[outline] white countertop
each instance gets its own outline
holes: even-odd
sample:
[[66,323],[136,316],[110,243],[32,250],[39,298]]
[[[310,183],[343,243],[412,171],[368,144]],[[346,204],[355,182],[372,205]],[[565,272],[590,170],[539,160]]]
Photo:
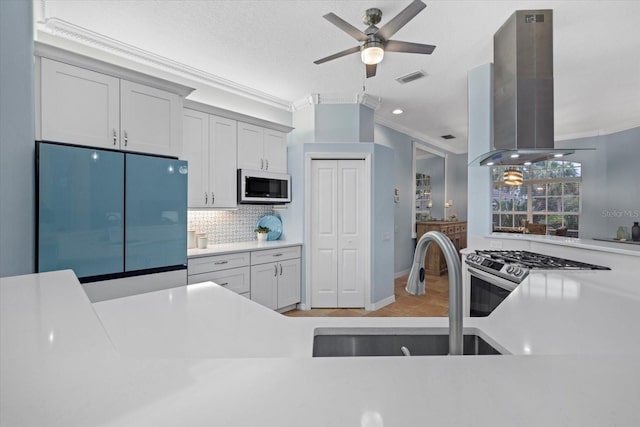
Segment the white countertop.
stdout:
[[240,252],[271,249],[283,247],[299,246],[303,244],[300,242],[281,240],[277,240],[261,242],[256,240],[254,241],[239,242],[233,243],[208,245],[206,249],[188,249],[187,254],[188,258],[192,258]]
[[[636,426],[640,424],[640,297],[608,289],[607,282],[635,280],[629,287],[637,286],[637,274],[620,272],[533,273],[487,318],[465,318],[465,328],[485,334],[513,355],[448,357],[310,358],[314,329],[326,327],[444,328],[447,318],[286,318],[214,284],[207,283],[90,304],[71,271],[0,279],[1,349],[0,425],[5,426],[213,426],[395,426],[406,425],[505,426]],[[54,331],[56,351],[40,351],[50,345],[49,332]]]

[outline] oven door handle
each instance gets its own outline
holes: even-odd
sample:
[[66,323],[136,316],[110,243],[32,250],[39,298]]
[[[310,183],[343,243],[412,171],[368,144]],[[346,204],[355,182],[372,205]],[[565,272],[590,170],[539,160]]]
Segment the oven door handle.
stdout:
[[467,264],[467,269],[470,274],[488,282],[489,283],[509,291],[513,291],[519,285],[495,275],[491,274],[475,268]]

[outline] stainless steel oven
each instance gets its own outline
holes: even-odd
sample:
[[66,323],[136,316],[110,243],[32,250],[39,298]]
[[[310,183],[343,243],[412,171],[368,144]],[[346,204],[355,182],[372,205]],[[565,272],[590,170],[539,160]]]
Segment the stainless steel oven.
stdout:
[[488,316],[518,285],[518,284],[490,273],[485,272],[469,266],[467,268],[470,275],[470,316],[475,317],[479,317]]
[[474,253],[468,254],[465,258],[469,280],[469,314],[473,317],[487,316],[501,304],[509,295],[528,275],[531,269],[542,270],[608,270],[610,268],[526,251],[502,251],[478,250]]

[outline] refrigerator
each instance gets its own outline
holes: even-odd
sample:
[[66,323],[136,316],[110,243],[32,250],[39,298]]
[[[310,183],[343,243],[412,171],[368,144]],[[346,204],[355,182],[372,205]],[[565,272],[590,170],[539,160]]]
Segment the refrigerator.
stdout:
[[82,284],[179,270],[183,270],[186,280],[187,252],[187,162],[172,158],[43,141],[36,141],[37,244],[36,271],[41,272],[65,269],[72,269]]

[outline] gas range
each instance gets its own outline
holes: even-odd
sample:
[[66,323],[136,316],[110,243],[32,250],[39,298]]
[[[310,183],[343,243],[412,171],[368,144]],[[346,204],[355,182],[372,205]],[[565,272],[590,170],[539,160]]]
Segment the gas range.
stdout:
[[478,269],[503,278],[515,283],[519,283],[526,278],[530,270],[535,269],[574,270],[610,270],[610,268],[552,256],[525,251],[511,250],[476,250],[476,254],[468,254],[466,257],[467,264]]

